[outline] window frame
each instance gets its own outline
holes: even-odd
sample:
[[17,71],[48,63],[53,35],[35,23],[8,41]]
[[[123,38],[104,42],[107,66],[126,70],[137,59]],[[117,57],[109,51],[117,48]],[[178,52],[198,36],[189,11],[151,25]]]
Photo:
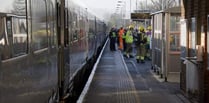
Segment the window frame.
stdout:
[[[168,28],[169,32],[169,54],[180,54],[181,50],[181,46],[180,41],[181,40],[180,33],[180,15],[176,13],[172,14],[170,14],[169,21],[169,30]],[[171,41],[170,42],[171,35],[177,35],[178,37],[179,41],[178,45],[174,45],[177,46],[175,47],[180,49],[178,50],[171,50],[171,43],[170,45]],[[175,28],[174,30],[171,30],[171,17],[179,18],[179,21],[178,21],[175,19],[176,20],[175,27],[177,27],[179,28]]]
[[[48,31],[49,31],[48,24],[48,16],[51,16],[48,14],[47,1],[43,0],[44,1],[40,2],[42,0],[38,1],[40,0],[34,0],[32,3],[31,0],[30,1],[30,10],[27,10],[31,13],[30,14],[31,19],[29,21],[31,24],[31,29],[30,33],[31,31],[31,35],[32,39],[31,37],[32,45],[32,52],[36,54],[42,52],[47,51],[49,49],[50,45],[49,43],[50,43]],[[32,11],[33,8],[35,7],[33,3],[32,5],[33,2],[41,3],[44,2],[44,4],[42,5],[46,6],[42,8],[45,9],[45,14],[44,12],[45,16],[45,21],[46,19],[45,23],[42,23],[46,25],[45,29],[46,33],[46,37],[47,43],[45,44],[48,44],[44,47],[39,48],[35,48],[34,36],[33,31],[34,27],[33,29],[34,23],[33,25],[34,21],[33,22],[34,13],[32,12],[37,12],[37,11],[36,9],[33,10],[36,10],[36,11]],[[35,5],[38,6],[42,6],[40,5]],[[43,11],[42,9],[41,11]]]

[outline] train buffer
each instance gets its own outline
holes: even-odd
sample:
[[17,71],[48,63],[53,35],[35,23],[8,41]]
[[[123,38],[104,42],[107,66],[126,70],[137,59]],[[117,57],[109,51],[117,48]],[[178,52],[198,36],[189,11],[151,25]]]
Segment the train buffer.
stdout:
[[118,50],[119,51],[113,51],[115,52],[109,50],[109,45],[107,45],[104,49],[104,51],[100,59],[96,64],[97,65],[92,72],[91,76],[89,78],[85,87],[78,100],[77,99],[77,103],[190,103],[188,99],[184,96],[182,94],[179,87],[179,83],[175,83],[163,82],[156,79],[155,73],[152,73],[151,66],[151,61],[147,61],[143,64],[135,62],[137,61],[133,58],[127,58],[123,57],[122,52]]

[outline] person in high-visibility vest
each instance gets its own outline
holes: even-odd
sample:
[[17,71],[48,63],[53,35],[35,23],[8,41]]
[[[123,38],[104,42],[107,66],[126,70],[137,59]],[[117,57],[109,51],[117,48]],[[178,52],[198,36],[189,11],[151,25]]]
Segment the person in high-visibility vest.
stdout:
[[147,29],[146,34],[147,38],[146,49],[146,58],[149,60],[151,60],[151,26],[148,26]]
[[121,27],[118,34],[119,44],[118,50],[119,48],[119,50],[123,50],[123,39],[124,31],[123,27]]
[[110,44],[110,50],[112,51],[116,51],[115,43],[116,41],[116,36],[117,38],[116,33],[116,29],[115,28],[111,28],[110,33],[109,31]]
[[147,39],[144,29],[144,27],[139,27],[139,33],[138,31],[136,38],[135,36],[136,42],[137,53],[136,58],[138,64],[141,60],[141,63],[145,63],[144,59],[145,60],[146,49],[145,51],[145,45],[147,41]]
[[124,33],[122,37],[123,39],[123,50],[125,53],[126,50],[126,46],[127,48],[125,40],[127,31],[127,29],[124,29]]
[[132,49],[133,37],[133,26],[130,26],[128,31],[127,31],[125,36],[126,48],[125,55],[127,58],[132,57],[133,57],[132,53]]

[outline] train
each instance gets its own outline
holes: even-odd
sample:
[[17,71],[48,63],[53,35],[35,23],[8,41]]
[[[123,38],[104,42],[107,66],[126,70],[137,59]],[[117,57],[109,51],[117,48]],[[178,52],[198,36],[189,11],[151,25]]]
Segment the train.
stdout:
[[77,0],[4,0],[0,0],[0,72],[0,103],[57,103],[61,101],[75,102],[82,90],[94,64],[103,46],[107,39],[107,25],[104,21],[84,7],[75,2]]

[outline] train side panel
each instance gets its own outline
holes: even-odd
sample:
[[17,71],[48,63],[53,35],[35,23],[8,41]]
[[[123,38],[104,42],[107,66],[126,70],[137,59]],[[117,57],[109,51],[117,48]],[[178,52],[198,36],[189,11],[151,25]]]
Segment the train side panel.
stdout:
[[86,28],[88,28],[87,22],[86,11],[85,11],[81,8],[79,6],[73,5],[74,4],[70,2],[69,5],[70,10],[69,8],[70,15],[69,19],[70,23],[73,23],[69,26],[70,30],[69,32],[70,38],[70,69],[71,73],[70,74],[71,76],[75,75],[78,71],[78,70],[82,68],[82,67],[86,62],[87,54],[88,50],[87,52],[88,45],[87,40],[88,37],[87,32],[88,32]]
[[[57,90],[57,75],[58,77],[57,68],[56,29],[55,17],[54,19],[55,13],[54,9],[55,7],[55,1],[47,1],[47,2],[36,0],[16,0],[12,2],[13,8],[10,13],[15,15],[4,15],[4,22],[0,22],[5,25],[5,29],[1,27],[1,43],[0,42],[1,50],[1,54],[0,75],[1,73],[0,82],[0,92],[1,90],[0,101],[2,103],[40,103],[47,102],[50,98]],[[26,6],[27,8],[27,15],[26,15]]]

